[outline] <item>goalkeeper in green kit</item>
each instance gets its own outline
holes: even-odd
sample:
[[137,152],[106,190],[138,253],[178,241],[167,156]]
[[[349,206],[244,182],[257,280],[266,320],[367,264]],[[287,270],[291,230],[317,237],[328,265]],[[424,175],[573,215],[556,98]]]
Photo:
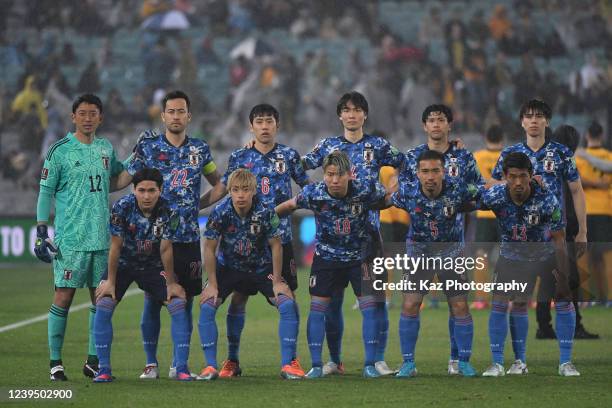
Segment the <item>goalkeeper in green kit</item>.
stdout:
[[[86,94],[78,97],[73,104],[71,117],[76,129],[74,133],[69,133],[49,148],[41,174],[40,189],[37,205],[37,236],[34,253],[42,261],[53,264],[55,293],[48,317],[48,338],[50,353],[50,380],[55,381],[67,381],[62,362],[61,355],[65,332],[68,312],[77,288],[89,288],[92,303],[89,315],[89,340],[88,357],[82,372],[89,377],[97,376],[98,366],[93,334],[93,325],[95,313],[95,289],[107,267],[109,243],[109,192],[116,181],[115,177],[123,170],[122,164],[117,160],[111,143],[106,139],[97,137],[95,133],[102,120],[103,108],[101,100],[96,95]],[[47,225],[53,197],[55,201],[55,229],[54,242],[49,238]]]

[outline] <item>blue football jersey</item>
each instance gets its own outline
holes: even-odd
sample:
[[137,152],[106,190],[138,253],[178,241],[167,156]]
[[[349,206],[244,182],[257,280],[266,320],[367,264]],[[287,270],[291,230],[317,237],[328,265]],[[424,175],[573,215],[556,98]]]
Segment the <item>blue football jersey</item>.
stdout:
[[254,197],[252,207],[246,217],[240,217],[234,208],[231,197],[225,197],[212,211],[207,222],[204,237],[213,240],[220,239],[217,262],[227,268],[238,272],[251,273],[263,273],[267,274],[272,272],[272,255],[268,240],[281,235],[279,228],[280,220],[273,208],[269,208],[258,199]]
[[378,181],[362,184],[356,181],[350,181],[348,192],[344,198],[336,198],[330,195],[324,182],[307,185],[296,197],[298,208],[313,210],[316,223],[316,254],[326,261],[360,261],[365,258],[369,236],[368,209],[383,200],[386,192],[383,186]]
[[150,217],[145,217],[138,206],[135,194],[128,194],[115,202],[112,208],[110,222],[110,233],[114,236],[122,237],[123,241],[119,261],[119,265],[122,269],[163,271],[163,267],[160,252],[160,243],[162,239],[170,240],[179,222],[178,217],[174,216],[164,199],[160,198]]
[[[245,168],[251,171],[257,178],[257,193],[260,200],[266,207],[271,208],[293,197],[291,185],[292,179],[302,187],[309,183],[309,179],[302,165],[299,153],[294,149],[277,143],[269,153],[263,154],[255,148],[243,148],[235,150],[230,156],[227,170],[224,175],[222,181],[226,186],[230,173],[239,168]],[[292,241],[292,234],[290,216],[280,217],[280,230],[283,245]]]
[[[446,177],[455,182],[460,179],[463,183],[478,185],[484,185],[485,183],[472,153],[468,150],[463,148],[459,148],[454,144],[450,144],[450,147],[444,152],[445,162]],[[422,144],[406,152],[406,162],[405,171],[400,174],[400,180],[404,181],[413,182],[417,179],[416,171],[417,169],[417,160],[421,154],[429,149],[428,144]]]
[[553,193],[541,187],[533,181],[531,187],[532,191],[530,196],[522,205],[518,205],[511,200],[507,186],[503,184],[493,186],[488,190],[484,192],[478,205],[483,209],[490,209],[495,213],[501,232],[501,241],[500,254],[508,259],[517,260],[542,260],[548,258],[554,251],[554,247],[550,245],[535,244],[531,245],[526,243],[545,243],[551,240],[550,231],[557,231],[566,227],[561,215],[561,206]]
[[543,183],[546,189],[552,192],[560,204],[564,202],[563,193],[563,187],[564,183],[579,180],[579,175],[576,166],[573,152],[565,145],[552,141],[547,141],[539,150],[533,151],[523,142],[504,148],[492,173],[492,178],[499,180],[503,180],[503,173],[502,166],[504,158],[511,152],[521,152],[528,156],[532,162],[534,174],[542,177]]
[[156,168],[162,173],[164,181],[162,193],[162,197],[166,200],[172,211],[180,217],[180,224],[173,239],[174,242],[197,242],[200,238],[198,218],[200,192],[201,194],[201,174],[208,175],[216,169],[208,144],[202,140],[187,137],[181,146],[175,147],[169,142],[164,134],[157,135],[152,133],[147,133],[140,137],[134,149],[134,153],[127,170],[132,175],[142,168]]
[[[347,154],[352,165],[352,179],[357,180],[363,183],[369,183],[373,181],[378,181],[381,167],[386,166],[391,166],[402,172],[405,166],[405,156],[385,139],[381,137],[372,135],[364,134],[363,138],[359,141],[355,143],[349,141],[343,136],[332,137],[324,139],[315,146],[312,151],[305,155],[302,160],[306,169],[314,169],[321,166],[325,157],[334,151],[341,150]],[[377,230],[379,227],[379,210],[370,211],[369,218],[370,225]]]
[[[474,209],[474,205],[469,205],[476,202],[483,189],[481,186],[453,181],[450,177],[446,176],[440,195],[433,199],[428,198],[422,191],[422,187],[418,179],[414,182],[401,182],[398,189],[392,196],[392,205],[405,210],[410,214],[411,223],[407,234],[407,253],[411,256],[417,256],[424,252],[430,255],[438,255],[451,256],[457,254],[463,247],[463,234],[464,224],[461,217],[456,216],[460,213]],[[448,245],[426,245],[422,243],[453,243]]]

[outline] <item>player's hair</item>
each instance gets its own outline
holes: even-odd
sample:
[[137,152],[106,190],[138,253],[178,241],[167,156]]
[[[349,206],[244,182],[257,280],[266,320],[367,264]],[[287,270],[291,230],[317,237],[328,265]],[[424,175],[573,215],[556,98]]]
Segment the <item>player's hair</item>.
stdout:
[[528,156],[523,153],[519,152],[512,152],[505,157],[502,165],[503,173],[506,174],[510,168],[514,168],[523,170],[527,170],[530,175],[533,175],[533,166]]
[[553,140],[566,146],[575,152],[579,144],[580,140],[580,135],[578,131],[572,126],[568,125],[562,125],[557,127],[553,133],[552,140]]
[[599,139],[602,137],[603,133],[603,128],[597,121],[593,121],[589,126],[588,129],[588,133],[591,138],[595,139]]
[[163,183],[163,177],[161,173],[158,169],[152,168],[143,168],[135,173],[132,179],[132,183],[135,188],[138,184],[143,181],[154,181],[161,190]]
[[340,175],[344,175],[351,170],[351,163],[348,156],[345,152],[338,150],[332,152],[324,158],[322,165],[324,171],[328,166],[332,165],[336,166]]
[[453,120],[453,116],[451,108],[443,104],[434,104],[426,107],[422,114],[422,123],[426,123],[427,119],[431,113],[438,112],[444,114],[448,122],[451,123]]
[[165,111],[166,105],[169,100],[178,99],[184,99],[186,102],[187,107],[187,111],[190,112],[190,100],[187,94],[180,90],[173,90],[175,91],[168,92],[161,101],[162,111]]
[[277,124],[279,123],[279,113],[277,109],[273,106],[269,104],[258,104],[251,109],[249,116],[249,120],[252,125],[254,120],[254,119],[258,117],[262,117],[273,116]]
[[496,124],[492,124],[487,130],[485,136],[485,138],[488,142],[493,143],[500,143],[503,139],[504,134],[503,133],[503,129],[500,125]]
[[339,117],[343,109],[347,106],[348,102],[351,102],[354,106],[363,110],[366,115],[368,114],[369,110],[369,106],[367,101],[365,97],[360,93],[356,91],[352,91],[342,95],[337,104],[336,112]]
[[72,113],[74,114],[79,106],[79,105],[83,103],[92,104],[96,106],[101,114],[103,113],[103,104],[100,98],[93,94],[83,94],[78,96],[73,103],[72,108]]
[[241,186],[245,186],[254,191],[256,190],[257,182],[256,177],[248,169],[240,168],[233,171],[230,175],[228,179],[227,189],[228,193],[234,185]]
[[519,118],[520,122],[523,118],[523,116],[529,112],[542,113],[548,121],[552,118],[552,110],[549,105],[542,101],[537,99],[533,99],[526,102],[521,106],[519,114]]
[[423,152],[422,152],[417,159],[417,168],[421,167],[420,166],[420,163],[425,160],[439,160],[443,168],[445,164],[445,158],[443,154],[437,151],[433,150],[427,150]]

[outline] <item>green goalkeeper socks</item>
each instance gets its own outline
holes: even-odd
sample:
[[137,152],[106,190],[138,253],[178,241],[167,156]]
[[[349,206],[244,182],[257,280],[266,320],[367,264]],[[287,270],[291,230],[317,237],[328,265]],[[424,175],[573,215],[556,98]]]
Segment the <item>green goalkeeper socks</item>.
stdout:
[[50,354],[50,360],[61,360],[61,356],[67,320],[68,310],[52,304],[48,316],[48,338]]

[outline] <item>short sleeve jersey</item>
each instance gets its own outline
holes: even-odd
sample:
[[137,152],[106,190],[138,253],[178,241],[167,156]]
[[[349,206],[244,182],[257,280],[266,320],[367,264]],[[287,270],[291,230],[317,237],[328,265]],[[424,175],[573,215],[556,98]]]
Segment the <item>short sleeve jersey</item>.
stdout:
[[94,251],[108,249],[110,236],[108,231],[110,179],[120,173],[123,169],[122,163],[117,160],[113,147],[107,139],[94,137],[92,144],[81,143],[74,134],[68,132],[66,136],[51,146],[47,153],[41,174],[40,186],[53,190],[55,198],[55,242],[62,247],[77,251]]

